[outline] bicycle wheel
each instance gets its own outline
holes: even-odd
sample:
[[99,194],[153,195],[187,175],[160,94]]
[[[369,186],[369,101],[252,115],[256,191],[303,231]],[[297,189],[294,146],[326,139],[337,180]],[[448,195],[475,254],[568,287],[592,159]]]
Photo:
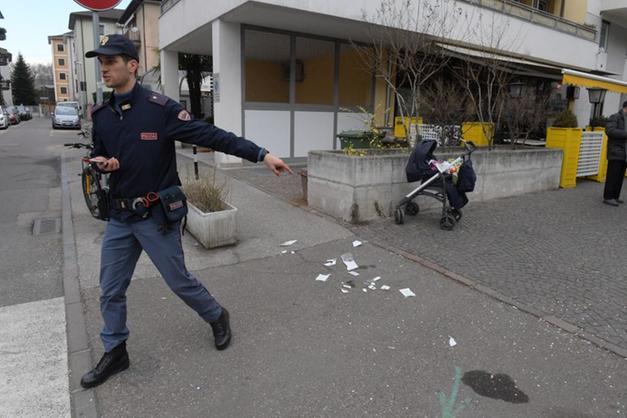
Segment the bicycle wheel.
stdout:
[[92,216],[99,219],[101,215],[98,200],[100,186],[98,177],[93,171],[91,167],[85,167],[81,174],[83,194],[85,199],[86,205]]

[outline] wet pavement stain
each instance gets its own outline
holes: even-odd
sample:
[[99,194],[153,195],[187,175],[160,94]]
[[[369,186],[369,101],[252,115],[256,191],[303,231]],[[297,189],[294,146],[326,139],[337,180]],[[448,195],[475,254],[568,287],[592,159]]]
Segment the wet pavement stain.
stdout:
[[529,398],[524,392],[517,388],[515,383],[511,377],[505,374],[492,374],[484,371],[476,370],[465,372],[462,378],[462,382],[473,389],[476,393],[482,396],[501,400],[512,403],[525,403],[529,402]]

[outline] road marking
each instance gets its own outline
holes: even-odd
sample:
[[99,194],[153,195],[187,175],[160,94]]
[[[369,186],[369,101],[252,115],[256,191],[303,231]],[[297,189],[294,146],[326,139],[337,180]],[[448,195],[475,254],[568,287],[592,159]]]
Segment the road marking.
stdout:
[[9,306],[0,307],[0,376],[0,395],[1,415],[9,417],[54,416],[70,417],[70,405],[68,375],[65,309],[64,297]]

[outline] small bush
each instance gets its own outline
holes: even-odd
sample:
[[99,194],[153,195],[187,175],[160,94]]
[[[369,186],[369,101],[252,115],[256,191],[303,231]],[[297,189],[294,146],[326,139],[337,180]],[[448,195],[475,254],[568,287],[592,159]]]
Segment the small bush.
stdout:
[[204,212],[218,212],[226,209],[224,202],[228,199],[229,191],[226,182],[219,184],[216,183],[215,175],[209,176],[201,176],[198,181],[192,177],[188,177],[183,185],[183,189],[189,201],[195,205],[199,209]]
[[574,128],[578,127],[578,124],[576,116],[573,112],[567,109],[557,114],[554,121],[552,126],[555,127],[570,128]]

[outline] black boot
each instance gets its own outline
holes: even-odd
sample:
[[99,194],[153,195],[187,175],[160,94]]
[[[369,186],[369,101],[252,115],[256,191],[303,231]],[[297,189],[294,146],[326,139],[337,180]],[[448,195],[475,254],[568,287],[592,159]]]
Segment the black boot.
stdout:
[[218,350],[223,350],[227,348],[230,343],[231,339],[231,332],[229,320],[229,312],[224,308],[222,308],[222,313],[216,321],[210,322],[211,327],[213,331],[215,341],[215,345]]
[[124,341],[112,350],[104,354],[94,369],[86,373],[81,380],[81,386],[85,388],[89,388],[97,386],[103,383],[111,376],[128,368],[130,364],[125,342]]

